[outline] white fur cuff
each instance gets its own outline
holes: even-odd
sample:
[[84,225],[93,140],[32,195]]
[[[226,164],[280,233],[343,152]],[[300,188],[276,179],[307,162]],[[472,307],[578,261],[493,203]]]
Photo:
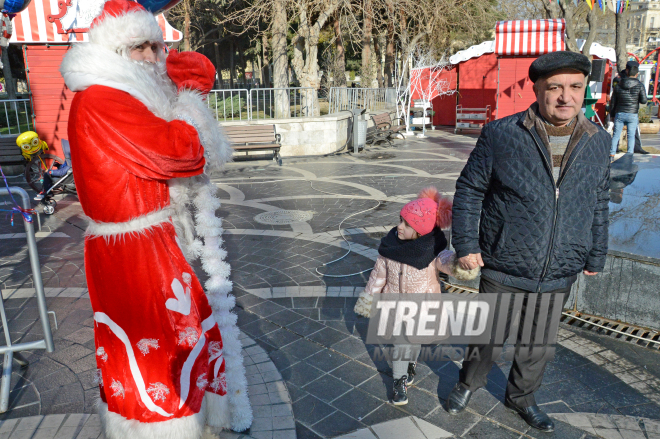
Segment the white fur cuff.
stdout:
[[372,295],[365,291],[363,291],[360,295],[356,304],[354,308],[354,312],[359,315],[369,318],[371,313],[371,309],[373,300],[373,295]]

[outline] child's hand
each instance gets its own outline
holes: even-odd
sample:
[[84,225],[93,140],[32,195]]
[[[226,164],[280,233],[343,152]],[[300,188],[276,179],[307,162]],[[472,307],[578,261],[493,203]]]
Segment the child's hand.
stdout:
[[475,254],[470,254],[458,259],[458,263],[462,269],[467,270],[472,270],[484,266],[484,264],[480,253]]

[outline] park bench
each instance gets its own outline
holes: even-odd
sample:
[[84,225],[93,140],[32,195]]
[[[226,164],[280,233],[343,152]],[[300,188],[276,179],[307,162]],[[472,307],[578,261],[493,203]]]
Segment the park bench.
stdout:
[[236,126],[225,126],[224,129],[229,139],[234,150],[240,152],[245,152],[247,156],[250,151],[272,151],[274,160],[281,166],[282,160],[279,153],[281,146],[281,135],[275,132],[275,125],[240,125]]
[[17,145],[16,142],[18,135],[0,135],[0,166],[25,165],[25,160],[21,154],[21,151]]
[[403,124],[396,126],[392,126],[392,122],[390,118],[390,114],[387,112],[371,116],[375,126],[379,130],[387,133],[388,140],[392,135],[400,135],[400,132],[406,129],[405,124]]

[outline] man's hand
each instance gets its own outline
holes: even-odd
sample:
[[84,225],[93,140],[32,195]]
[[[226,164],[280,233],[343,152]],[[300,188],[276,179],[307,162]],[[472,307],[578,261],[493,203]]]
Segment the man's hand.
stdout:
[[583,274],[589,276],[593,276],[598,274],[598,272],[592,272],[587,270],[583,270]]
[[458,261],[459,265],[465,270],[470,270],[474,269],[478,267],[483,267],[484,265],[480,252],[476,254],[470,254],[466,256],[459,258]]

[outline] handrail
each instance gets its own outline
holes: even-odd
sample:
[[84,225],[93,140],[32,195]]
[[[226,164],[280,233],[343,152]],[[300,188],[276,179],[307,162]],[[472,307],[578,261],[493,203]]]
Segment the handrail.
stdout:
[[[16,360],[22,367],[28,364],[26,359],[20,355],[20,351],[39,349],[44,349],[48,352],[53,352],[54,348],[42,278],[33,223],[21,215],[26,233],[30,262],[40,318],[44,334],[44,340],[13,344],[11,340],[4,304],[4,299],[0,294],[0,316],[2,320],[4,334],[7,346],[0,347],[0,354],[4,354],[2,376],[0,386],[0,413],[6,412],[8,408],[13,361]],[[24,209],[31,209],[30,199],[26,191],[18,187],[11,187],[7,188],[0,188],[0,195],[12,194],[18,196]]]

